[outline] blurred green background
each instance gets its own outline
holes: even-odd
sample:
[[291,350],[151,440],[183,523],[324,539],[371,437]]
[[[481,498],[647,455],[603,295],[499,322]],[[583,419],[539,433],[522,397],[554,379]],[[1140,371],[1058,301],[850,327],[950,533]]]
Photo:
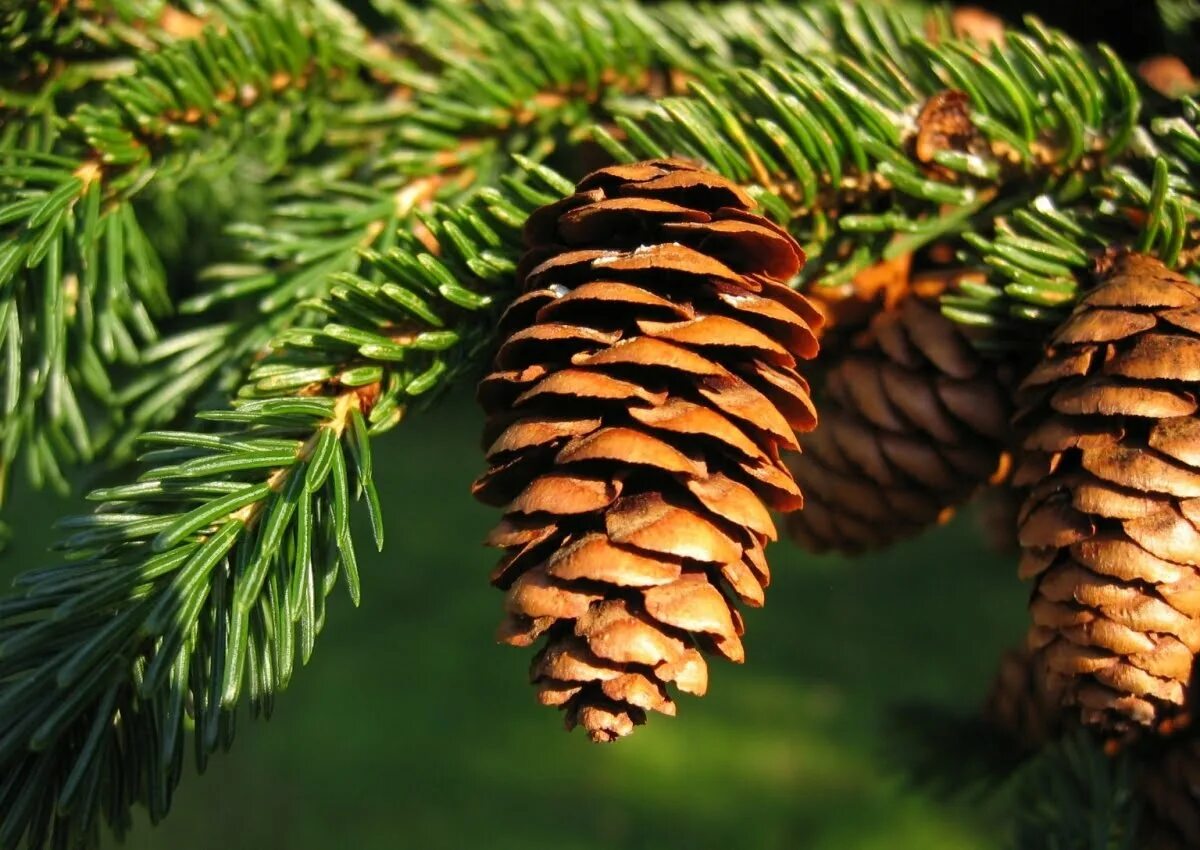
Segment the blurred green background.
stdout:
[[[802,848],[806,850],[982,850],[1002,846],[999,835],[967,810],[921,791],[890,758],[885,725],[893,706],[915,700],[962,710],[979,704],[1002,649],[1016,640],[1024,627],[1024,595],[1010,559],[987,554],[970,516],[886,553],[850,560],[809,557],[783,541],[770,549],[774,580],[765,609],[749,612],[744,667],[714,662],[708,697],[680,697],[678,718],[655,716],[630,739],[602,747],[562,731],[559,714],[536,704],[526,678],[529,653],[493,643],[502,597],[486,581],[495,554],[479,543],[495,516],[470,498],[467,486],[482,464],[476,449],[481,421],[468,397],[453,397],[431,413],[418,414],[379,441],[375,463],[388,525],[384,554],[361,552],[364,602],[356,612],[340,585],[312,660],[281,698],[271,722],[242,720],[232,752],[214,759],[206,775],[185,777],[171,816],[157,829],[141,822],[125,846],[141,850],[305,850],[466,847],[595,850],[602,848]],[[19,569],[45,564],[50,521],[69,508],[47,494],[13,492],[5,517],[21,532],[0,560],[4,583]]]

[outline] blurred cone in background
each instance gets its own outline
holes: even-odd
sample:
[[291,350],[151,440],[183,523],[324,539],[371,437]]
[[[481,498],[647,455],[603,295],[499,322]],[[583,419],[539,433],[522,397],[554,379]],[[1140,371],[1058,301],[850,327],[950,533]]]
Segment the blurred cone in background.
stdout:
[[827,369],[822,380],[821,427],[802,439],[803,452],[789,459],[793,474],[806,485],[806,510],[788,517],[788,534],[806,550],[854,552],[883,546],[913,534],[947,517],[985,483],[1005,473],[1004,454],[1011,410],[1006,369],[977,353],[961,330],[940,314],[935,300],[917,293],[940,290],[956,275],[970,274],[961,270],[935,273],[937,279],[910,282],[908,295],[893,309],[879,314],[849,352]]
[[1002,656],[998,670],[985,701],[983,712],[984,719],[1024,750],[1034,752],[1055,737],[1062,728],[1061,696],[1048,688],[1046,679],[1038,668],[1033,655],[1025,648],[1007,650]]

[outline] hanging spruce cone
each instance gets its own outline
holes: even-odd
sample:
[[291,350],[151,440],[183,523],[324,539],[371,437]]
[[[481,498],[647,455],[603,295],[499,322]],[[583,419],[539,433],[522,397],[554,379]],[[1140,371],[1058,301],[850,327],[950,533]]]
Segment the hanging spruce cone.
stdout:
[[1019,423],[1027,433],[1014,483],[1032,488],[1019,517],[1022,577],[1035,580],[1029,641],[1052,688],[1062,687],[1066,703],[1079,706],[1084,722],[1114,732],[1169,721],[1182,711],[1200,637],[1200,425],[1197,396],[1200,373],[1200,290],[1153,259],[1123,252],[1103,259],[1100,284],[1083,299],[1066,323],[1055,332],[1045,357],[1021,385]]
[[530,670],[541,703],[564,708],[568,729],[581,724],[594,741],[609,741],[629,733],[651,710],[675,714],[666,685],[703,695],[708,673],[701,650],[741,662],[743,622],[733,600],[760,606],[769,577],[763,546],[776,535],[767,507],[788,511],[802,506],[801,493],[780,458],[780,450],[796,448],[793,430],[811,430],[816,420],[807,385],[796,369],[797,359],[815,357],[818,311],[783,284],[799,270],[804,255],[787,233],[751,211],[752,201],[738,186],[691,164],[673,160],[604,168],[583,179],[572,196],[536,211],[526,225],[527,255],[518,271],[526,289],[501,319],[502,346],[478,393],[485,411],[488,470],[474,485],[478,498],[505,511],[488,542],[506,550],[492,581],[508,592],[500,639],[518,647],[546,639]]
[[1062,726],[1061,695],[1047,690],[1047,682],[1035,664],[1033,655],[1027,649],[1015,649],[1004,653],[984,705],[983,714],[985,720],[1023,750],[1035,751],[1058,734]]
[[943,519],[1000,470],[1011,410],[1003,371],[977,354],[959,328],[940,314],[935,304],[910,296],[896,310],[880,315],[873,324],[869,347],[849,354],[826,373],[821,427],[803,439],[803,452],[788,461],[796,478],[806,483],[806,509],[788,518],[788,532],[795,541],[811,551],[855,552],[890,544]]

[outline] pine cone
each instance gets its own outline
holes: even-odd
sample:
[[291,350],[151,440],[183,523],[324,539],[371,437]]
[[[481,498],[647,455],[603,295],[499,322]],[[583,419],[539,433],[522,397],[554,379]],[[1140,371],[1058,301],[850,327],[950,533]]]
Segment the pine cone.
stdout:
[[1143,803],[1139,829],[1141,841],[1138,846],[1151,850],[1186,850],[1200,846],[1200,741],[1193,737],[1171,741],[1140,765],[1138,789]]
[[1101,285],[1084,297],[1065,324],[1055,332],[1045,357],[1021,385],[1019,424],[1028,431],[1013,482],[1032,488],[1019,516],[1020,576],[1036,581],[1031,603],[1033,626],[1028,638],[1052,687],[1062,687],[1067,704],[1079,705],[1084,722],[1114,733],[1168,721],[1182,710],[1200,637],[1200,421],[1196,392],[1200,374],[1200,290],[1152,258],[1126,253],[1105,258]]
[[751,211],[752,201],[737,185],[688,163],[670,159],[602,169],[581,180],[572,196],[536,211],[525,226],[529,251],[518,272],[526,290],[503,315],[494,371],[481,382],[490,468],[474,485],[477,497],[506,511],[488,542],[506,550],[492,581],[508,593],[500,640],[519,647],[547,638],[530,670],[541,703],[564,708],[568,729],[581,724],[596,742],[628,735],[649,710],[675,714],[666,683],[693,694],[705,693],[708,670],[699,649],[742,662],[742,619],[732,599],[759,606],[770,578],[763,547],[776,534],[766,506],[788,511],[802,506],[801,493],[780,458],[781,449],[796,449],[794,430],[809,430],[816,422],[808,386],[795,369],[797,358],[815,357],[818,311],[783,283],[799,271],[804,255],[787,233]]
[[880,315],[874,325],[870,348],[850,354],[830,369],[825,378],[821,427],[802,440],[804,451],[789,460],[795,478],[805,482],[808,498],[805,510],[788,518],[789,536],[811,551],[837,550],[851,552],[880,547],[916,533],[947,516],[999,470],[1009,430],[1010,402],[1002,372],[977,354],[961,331],[926,300],[911,296],[895,311]]
[[984,705],[983,718],[1024,750],[1035,751],[1058,734],[1061,728],[1061,696],[1046,690],[1046,681],[1034,664],[1032,654],[1024,649],[1005,651]]

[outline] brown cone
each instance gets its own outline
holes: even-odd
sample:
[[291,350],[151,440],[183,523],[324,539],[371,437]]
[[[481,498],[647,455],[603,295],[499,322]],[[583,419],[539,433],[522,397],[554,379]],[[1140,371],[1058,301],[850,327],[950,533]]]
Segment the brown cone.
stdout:
[[1011,402],[1000,370],[977,354],[958,327],[940,314],[935,304],[910,296],[897,309],[880,315],[873,324],[868,347],[851,353],[826,372],[821,427],[802,440],[804,452],[789,459],[794,476],[806,484],[806,510],[788,517],[788,535],[808,550],[855,552],[890,544],[945,518],[983,484],[1002,472],[1001,461],[1010,427]]
[[1032,655],[1025,649],[1005,651],[984,705],[983,718],[1024,750],[1035,751],[1058,734],[1061,728],[1061,696],[1046,690],[1046,682],[1034,665]]
[[581,724],[594,741],[609,741],[630,733],[649,710],[676,713],[667,685],[699,695],[707,689],[706,651],[740,663],[742,619],[732,600],[760,606],[770,577],[762,548],[776,535],[767,507],[786,511],[801,507],[801,494],[779,453],[795,446],[793,430],[811,430],[816,419],[807,384],[795,369],[798,359],[816,355],[817,310],[783,283],[798,272],[804,255],[787,233],[751,211],[752,201],[739,187],[690,163],[671,160],[603,168],[580,181],[573,195],[534,212],[525,227],[529,250],[520,271],[525,290],[501,319],[504,342],[479,392],[486,414],[489,470],[473,485],[477,498],[506,512],[488,542],[506,550],[492,580],[508,593],[500,640],[525,647],[546,636],[530,670],[540,702],[564,709],[568,728]]
[[1170,721],[1181,712],[1200,639],[1200,422],[1196,390],[1200,377],[1200,290],[1155,260],[1126,252],[1105,258],[1102,282],[1084,298],[1053,336],[1045,357],[1021,385],[1019,423],[1026,434],[1014,484],[1031,488],[1019,517],[1020,575],[1035,582],[1029,642],[1051,687],[1062,687],[1067,704],[1078,705],[1084,722],[1114,732]]

